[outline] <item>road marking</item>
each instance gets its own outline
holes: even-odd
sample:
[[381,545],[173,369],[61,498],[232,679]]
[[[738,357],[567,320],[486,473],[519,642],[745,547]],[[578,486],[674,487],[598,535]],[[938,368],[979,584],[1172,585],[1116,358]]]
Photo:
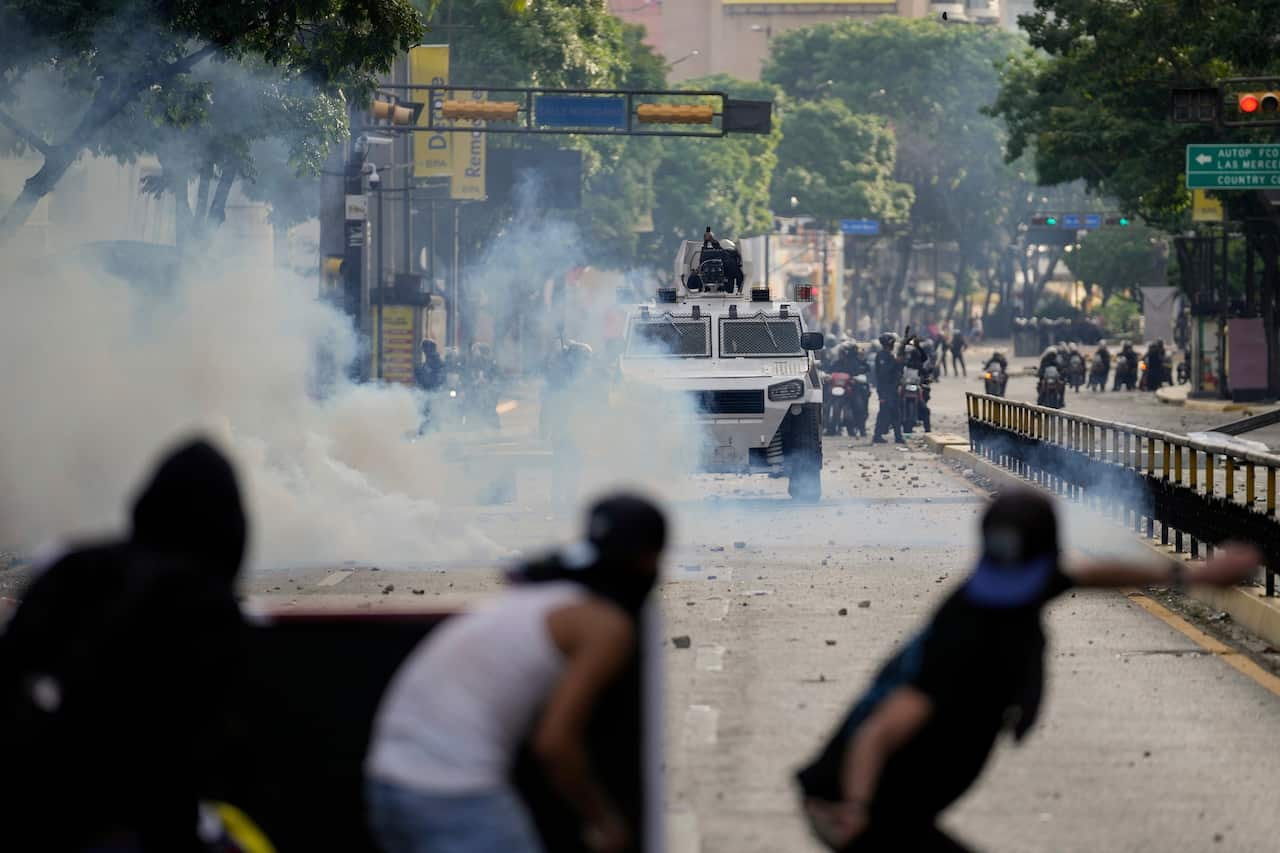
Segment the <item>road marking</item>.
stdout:
[[1130,589],[1123,592],[1129,599],[1155,617],[1190,639],[1206,651],[1212,654],[1275,695],[1280,697],[1280,678],[1261,667],[1247,656],[1207,634],[1138,590]]
[[674,812],[667,816],[667,848],[670,853],[700,853],[701,847],[697,818],[696,814],[689,812]]
[[698,647],[695,664],[697,669],[705,671],[723,671],[723,660],[725,647],[717,645],[707,645]]
[[354,573],[351,571],[342,570],[333,572],[317,583],[318,587],[330,587],[335,586]]
[[686,746],[713,746],[717,743],[718,710],[709,705],[690,705],[685,716],[684,739]]

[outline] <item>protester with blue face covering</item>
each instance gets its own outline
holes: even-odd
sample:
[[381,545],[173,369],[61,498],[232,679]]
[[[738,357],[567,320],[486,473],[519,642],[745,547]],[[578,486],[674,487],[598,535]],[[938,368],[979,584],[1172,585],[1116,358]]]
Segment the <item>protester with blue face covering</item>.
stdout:
[[1263,563],[1262,555],[1252,546],[1235,544],[1218,548],[1207,562],[1187,564],[1172,560],[1163,565],[1104,562],[1070,567],[1062,566],[1053,504],[1039,492],[1021,490],[997,496],[982,519],[983,552],[970,578],[946,599],[925,627],[891,657],[813,763],[798,772],[807,817],[816,835],[833,851],[965,851],[966,847],[936,827],[938,816],[977,780],[1000,733],[1007,729],[1019,742],[1035,723],[1043,691],[1046,642],[1041,617],[1044,606],[1069,588],[1199,584],[1228,586],[1246,579]]

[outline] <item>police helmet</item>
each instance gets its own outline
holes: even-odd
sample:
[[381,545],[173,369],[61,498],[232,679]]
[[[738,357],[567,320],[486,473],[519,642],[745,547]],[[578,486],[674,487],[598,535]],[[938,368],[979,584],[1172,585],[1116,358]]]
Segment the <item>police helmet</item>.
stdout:
[[736,243],[729,239],[722,239],[719,241],[721,249],[731,252],[737,251]]

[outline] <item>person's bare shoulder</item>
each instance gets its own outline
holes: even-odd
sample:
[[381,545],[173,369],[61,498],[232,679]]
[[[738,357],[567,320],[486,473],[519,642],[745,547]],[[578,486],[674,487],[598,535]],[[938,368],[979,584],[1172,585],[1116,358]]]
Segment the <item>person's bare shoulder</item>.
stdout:
[[587,644],[605,644],[629,647],[634,639],[634,628],[631,618],[619,607],[606,599],[592,595],[580,601],[554,609],[548,616],[548,625],[553,639],[558,647],[567,654]]

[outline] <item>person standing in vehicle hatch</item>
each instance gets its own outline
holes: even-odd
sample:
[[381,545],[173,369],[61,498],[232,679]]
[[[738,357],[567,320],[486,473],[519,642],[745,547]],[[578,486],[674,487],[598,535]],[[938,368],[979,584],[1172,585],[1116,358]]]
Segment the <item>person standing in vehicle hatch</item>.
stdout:
[[666,541],[666,523],[661,510],[642,498],[621,494],[599,501],[588,513],[585,539],[542,561],[526,565],[513,575],[514,586],[489,604],[449,620],[423,640],[400,667],[380,704],[366,761],[367,796],[372,827],[385,853],[536,853],[543,848],[528,813],[509,780],[520,746],[527,741],[553,787],[582,816],[585,843],[595,852],[618,853],[632,848],[633,830],[594,773],[586,747],[586,731],[596,703],[636,654],[638,619],[659,574],[659,560]]
[[1252,545],[1228,544],[1215,550],[1208,562],[1188,564],[1176,559],[1152,565],[1111,560],[1070,567],[1062,566],[1053,504],[1040,492],[1022,489],[999,494],[982,518],[983,552],[971,575],[937,610],[926,626],[890,658],[814,761],[797,773],[811,829],[830,849],[850,853],[936,853],[968,849],[937,826],[938,816],[976,782],[1001,732],[1007,729],[1020,742],[1036,722],[1043,692],[1046,642],[1041,617],[1044,605],[1072,587],[1122,587],[1204,585],[1231,586],[1254,574],[1264,558]]
[[903,359],[895,350],[896,344],[895,335],[887,332],[878,338],[881,346],[875,357],[873,365],[874,379],[879,400],[879,408],[872,443],[880,444],[887,443],[884,436],[887,429],[892,425],[896,443],[905,444],[902,432],[899,384],[903,373]]

